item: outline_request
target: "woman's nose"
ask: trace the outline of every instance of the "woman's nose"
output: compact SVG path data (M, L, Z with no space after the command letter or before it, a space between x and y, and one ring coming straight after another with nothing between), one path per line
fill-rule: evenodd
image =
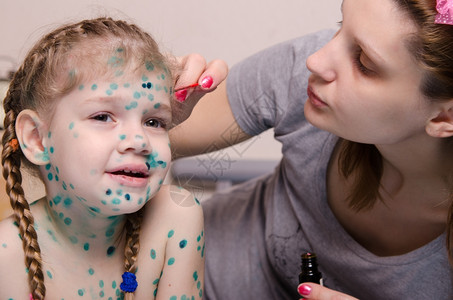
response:
M336 66L335 62L338 54L334 51L335 43L334 45L335 40L331 40L330 42L307 58L306 65L309 71L323 80L327 82L331 82L335 80L337 75L336 70L335 71Z

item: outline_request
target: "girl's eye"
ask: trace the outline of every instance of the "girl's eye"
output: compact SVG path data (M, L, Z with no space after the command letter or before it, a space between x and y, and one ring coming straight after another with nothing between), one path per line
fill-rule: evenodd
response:
M164 128L166 127L164 123L156 119L150 119L145 122L145 126L149 127L158 128Z
M109 114L103 113L105 114L98 114L92 117L92 119L97 121L104 122L112 122L113 120Z

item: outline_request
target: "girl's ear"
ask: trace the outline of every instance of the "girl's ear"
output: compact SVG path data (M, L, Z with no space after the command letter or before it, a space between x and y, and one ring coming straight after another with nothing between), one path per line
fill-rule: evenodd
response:
M449 137L453 136L453 101L450 101L449 104L445 105L441 111L435 117L430 120L426 126L426 131L430 136L443 138L445 137Z
M49 160L47 149L43 146L44 128L44 123L35 111L27 109L20 112L16 119L15 128L18 141L22 151L27 159L32 163L36 165L44 165L48 164Z

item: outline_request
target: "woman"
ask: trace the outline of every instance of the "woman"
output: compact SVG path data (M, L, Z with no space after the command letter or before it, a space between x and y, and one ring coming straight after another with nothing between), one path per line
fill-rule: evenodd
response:
M453 1L411 0L344 0L342 5L343 19L341 27L333 37L331 32L322 32L281 44L255 55L233 68L226 83L200 102L189 119L170 133L175 157L201 153L206 149L225 147L243 141L273 126L276 139L282 143L283 158L274 173L245 184L223 194L217 194L204 204L206 231L206 277L205 296L209 299L295 299L299 294L310 299L408 299L412 298L451 299L453 294L452 154L453 116L453 28L449 8L453 7ZM309 283L298 285L300 254L306 251L316 252L326 288ZM210 74L216 83L224 74L209 67L202 75Z

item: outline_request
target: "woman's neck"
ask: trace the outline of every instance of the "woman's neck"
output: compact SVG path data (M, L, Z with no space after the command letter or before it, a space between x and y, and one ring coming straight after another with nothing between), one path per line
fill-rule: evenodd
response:
M433 193L439 192L445 195L445 190L452 189L447 180L450 176L453 164L452 148L447 145L448 140L424 136L423 137L406 141L395 145L375 145L382 155L383 165L383 174L381 184L385 191L392 195L396 195L401 190L403 186L423 187L429 187ZM437 190L434 187L443 187Z

